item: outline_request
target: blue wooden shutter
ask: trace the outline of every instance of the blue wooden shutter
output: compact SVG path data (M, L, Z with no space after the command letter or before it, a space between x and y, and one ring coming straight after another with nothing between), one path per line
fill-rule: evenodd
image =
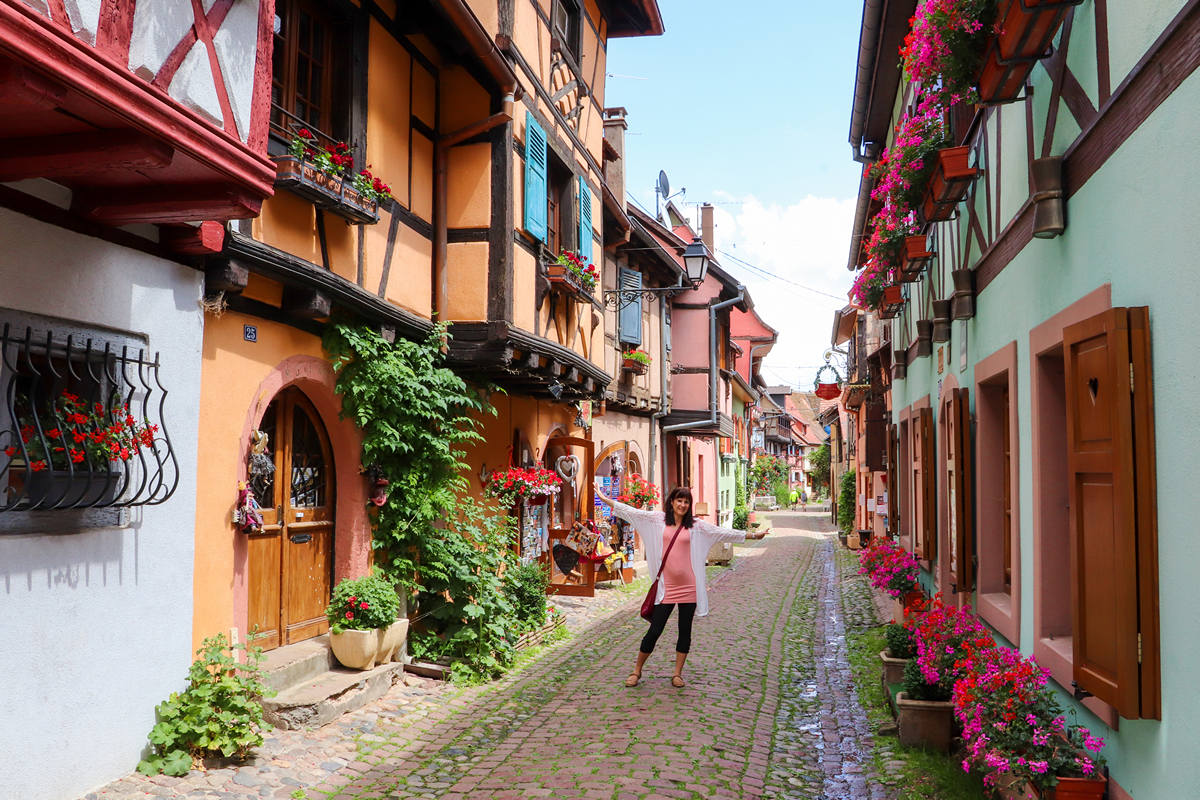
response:
M621 307L619 311L618 328L620 342L637 345L642 344L642 299L640 295L635 301ZM620 290L640 290L642 286L642 273L621 267L619 274Z
M536 239L545 242L547 235L547 139L544 131L531 113L527 111L525 144L524 226L527 232Z
M579 246L578 253L582 259L588 262L592 261L593 245L591 195L585 180L582 175L578 177L579 193Z

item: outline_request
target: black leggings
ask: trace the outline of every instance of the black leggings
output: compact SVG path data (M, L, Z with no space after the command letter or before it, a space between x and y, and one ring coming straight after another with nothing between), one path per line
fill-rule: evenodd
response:
M649 629L642 641L640 649L642 653L648 654L652 653L658 639L662 633L671 614L676 604L656 604L653 608L652 618ZM677 652L686 653L690 651L692 621L696 610L696 603L679 603Z

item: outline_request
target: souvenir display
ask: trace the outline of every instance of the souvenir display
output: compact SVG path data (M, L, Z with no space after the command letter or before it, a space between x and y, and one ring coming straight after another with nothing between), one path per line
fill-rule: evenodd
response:
M526 498L522 503L521 527L520 532L520 557L523 564L537 559L548 550L548 518L547 507L543 499L537 498Z

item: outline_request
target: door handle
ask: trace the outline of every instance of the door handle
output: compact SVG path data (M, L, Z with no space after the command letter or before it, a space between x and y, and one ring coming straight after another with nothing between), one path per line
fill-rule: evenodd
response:
M306 543L312 540L312 535L307 533L289 535L290 542L298 544Z

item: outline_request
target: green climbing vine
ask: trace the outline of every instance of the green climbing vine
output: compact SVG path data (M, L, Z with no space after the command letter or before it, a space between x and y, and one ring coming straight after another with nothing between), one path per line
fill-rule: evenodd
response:
M513 605L504 594L503 573L514 566L512 520L471 496L465 469L465 448L481 440L479 417L494 411L471 386L446 366L442 346L447 329L439 325L423 342L400 338L388 343L374 328L337 320L327 328L324 345L335 369L343 416L352 419L363 433L362 464L377 470L390 481L388 500L372 514L375 562L393 582L410 588L420 620L409 636L413 655L454 660L456 677L480 680L494 677L512 661L510 631L515 630Z

